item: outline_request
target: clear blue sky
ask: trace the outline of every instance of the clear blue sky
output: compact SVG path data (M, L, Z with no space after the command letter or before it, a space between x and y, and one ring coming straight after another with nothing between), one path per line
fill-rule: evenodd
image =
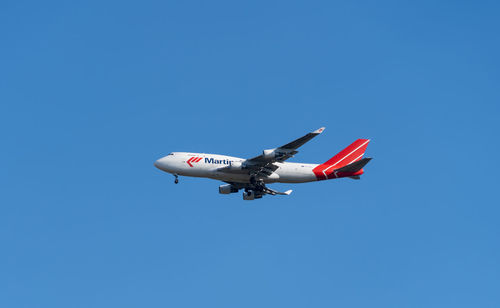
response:
M495 1L302 1L225 1L20 1L5 1L0 4L0 102L1 160L0 187L0 307L499 307L500 303L500 270L498 178L500 75L499 4ZM253 202L243 202L240 195L218 195L218 181L182 177L180 185L173 185L173 177L154 168L153 161L173 151L211 152L246 157L258 155L262 149L278 146L321 126L327 126L326 132L302 148L293 160L320 164L357 138L372 138L366 154L374 157L361 181L341 180L295 185L276 184L275 189L295 189L291 197L269 197Z

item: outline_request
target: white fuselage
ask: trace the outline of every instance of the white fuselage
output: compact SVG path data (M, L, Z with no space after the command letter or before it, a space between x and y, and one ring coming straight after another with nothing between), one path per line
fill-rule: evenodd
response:
M246 183L250 183L250 177L249 173L236 167L241 165L246 160L241 158L222 155L200 153L174 152L154 162L155 166L163 171L182 176L201 177L209 178L227 182ZM278 162L273 164L279 167L268 176L262 177L262 180L266 183L273 183L277 182L284 183L298 183L309 182L318 180L312 170L319 165L315 164L296 163L284 162ZM223 170L219 170L225 167L230 167Z

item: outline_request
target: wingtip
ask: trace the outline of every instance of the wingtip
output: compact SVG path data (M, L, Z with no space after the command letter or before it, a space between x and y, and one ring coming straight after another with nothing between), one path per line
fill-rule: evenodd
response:
M293 190L288 190L284 192L284 194L289 195L291 194Z
M321 134L325 129L325 127L322 127L318 129L313 132L313 133L317 134Z

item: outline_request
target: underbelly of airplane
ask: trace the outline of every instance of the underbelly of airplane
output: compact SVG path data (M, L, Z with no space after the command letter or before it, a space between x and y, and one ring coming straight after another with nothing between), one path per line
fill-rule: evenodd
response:
M209 170L187 170L183 172L179 172L179 175L197 177L205 177L226 182L246 183L250 183L250 175L246 173L231 173ZM263 176L258 178L261 179L266 183L274 183L278 182L283 183L300 183L316 181L317 179L312 172L280 172L279 171L274 173L269 176Z

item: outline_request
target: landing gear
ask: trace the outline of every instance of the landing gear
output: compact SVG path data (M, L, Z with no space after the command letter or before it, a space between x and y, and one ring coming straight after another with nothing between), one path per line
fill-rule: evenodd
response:
M176 184L178 184L179 183L178 176L177 174L174 174L175 179L174 182Z
M250 184L253 186L253 190L260 191L262 191L265 186L263 179L259 178L258 180L255 175L251 175L250 179L249 180Z

